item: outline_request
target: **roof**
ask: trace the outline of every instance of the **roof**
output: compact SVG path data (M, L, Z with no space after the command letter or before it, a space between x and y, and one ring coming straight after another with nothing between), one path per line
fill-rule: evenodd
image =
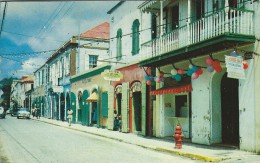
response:
M34 80L34 76L32 75L28 76L23 76L22 80L19 81L22 83L29 82L33 82Z
M109 14L110 14L115 10L123 3L126 1L121 1L118 3L112 8L106 13Z
M94 38L109 39L110 35L109 23L107 22L105 22L91 29L86 31L86 32L80 34L81 37L90 38Z

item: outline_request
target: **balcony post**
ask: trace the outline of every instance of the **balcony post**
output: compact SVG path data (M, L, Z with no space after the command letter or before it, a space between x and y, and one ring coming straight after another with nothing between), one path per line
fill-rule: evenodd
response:
M225 33L229 32L228 25L229 27L228 23L229 19L228 18L229 7L228 0L225 0L225 31L224 29Z
M160 1L160 36L164 35L163 34L163 1Z
M190 32L191 32L190 28L190 24L191 12L190 13L191 9L190 11L191 7L191 2L190 1L192 0L188 0L188 6L186 7L188 7L187 22L187 35L188 41L187 39L188 43L188 46L191 42L191 37L190 39L191 35Z

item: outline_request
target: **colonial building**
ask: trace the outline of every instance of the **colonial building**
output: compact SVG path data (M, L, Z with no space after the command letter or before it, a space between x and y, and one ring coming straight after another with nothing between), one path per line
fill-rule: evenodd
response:
M75 114L73 118L73 122L81 123L82 125L102 127L107 127L107 97L107 91L109 87L109 82L104 80L101 74L104 70L112 68L108 62L111 57L109 54L109 22L105 22L95 27L80 34L80 41L78 50L81 53L77 53L76 60L76 65L77 69L76 74L71 76L71 101L72 105L71 107Z
M167 0L163 1L145 1L138 7L142 13L149 13L152 15L151 40L141 45L141 55L142 59L138 65L142 67L149 67L158 71L151 74L147 79L148 85L156 75L157 82L155 90L150 92L151 99L155 99L153 109L155 114L153 124L155 131L155 136L160 137L172 136L177 123L182 126L185 137L196 143L209 145L217 143L236 146L243 150L258 152L260 151L260 122L258 116L260 116L259 89L259 50L259 33L257 30L259 14L259 1L235 0L215 0L211 1L201 0Z
M138 66L139 60L141 57L140 50L141 44L151 39L150 30L146 30L150 28L151 19L149 14L142 14L137 7L144 2L138 1L121 1L107 12L110 16L110 32L111 36L110 43L110 48L113 64L113 68L124 76L120 81L114 81L110 96L108 101L109 111L109 129L113 129L113 111L116 110L118 115L122 116L122 132L128 132L145 135L152 130L149 119L151 112L148 108L147 102L146 85L144 78L146 74L144 70Z
M62 46L49 57L46 62L46 74L47 78L46 91L45 95L46 97L46 106L48 110L47 113L47 117L49 118L61 120L65 120L66 118L66 111L70 106L71 102L70 101L70 76L75 74L76 72L75 61L76 61L75 56L76 58L76 48L78 45L77 41L77 37L73 37Z
M34 73L34 79L35 77L34 84L34 89L32 93L33 99L32 103L32 107L34 108L36 107L40 109L40 115L46 117L48 117L49 113L49 111L46 106L47 101L46 103L47 95L46 97L47 89L46 91L47 77L47 67L44 63L44 65L37 69Z
M24 107L31 108L31 107L32 101L31 103L32 98L30 93L27 93L32 90L33 90L34 77L33 75L25 76L26 75L22 76L21 80L14 80L11 86L11 107L13 108Z

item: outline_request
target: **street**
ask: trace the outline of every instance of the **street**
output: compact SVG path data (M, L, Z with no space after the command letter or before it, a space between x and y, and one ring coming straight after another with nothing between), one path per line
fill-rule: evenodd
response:
M64 128L44 123L30 119L31 120L23 119L18 119L15 117L11 117L8 115L5 120L0 118L0 162L8 162L6 158L12 163L17 163L54 162L150 162L200 162L198 161L183 157L160 152L147 149L137 146L120 142L113 140L85 133ZM1 148L2 143L2 150Z

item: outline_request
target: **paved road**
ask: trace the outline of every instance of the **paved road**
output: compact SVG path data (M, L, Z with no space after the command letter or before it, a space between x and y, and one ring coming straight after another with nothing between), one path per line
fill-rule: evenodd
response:
M159 152L128 144L85 133L59 127L33 120L17 119L14 117L7 116L6 119L0 119L0 141L2 144L4 152L9 159L11 163L29 163L42 162L46 163L50 162L54 163L59 162L64 162L68 163L73 162L122 162L161 162L159 163L168 162L200 162L191 159Z

